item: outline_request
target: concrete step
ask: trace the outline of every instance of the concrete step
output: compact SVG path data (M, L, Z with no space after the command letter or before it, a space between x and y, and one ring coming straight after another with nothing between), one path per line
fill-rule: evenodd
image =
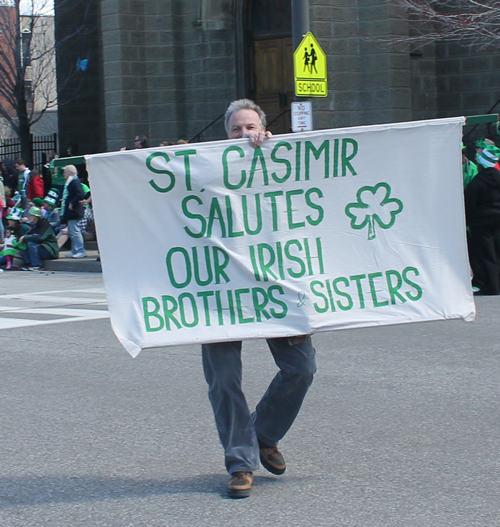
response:
M102 272L101 263L96 259L99 255L97 249L90 249L89 244L86 242L86 247L87 257L79 259L69 258L64 257L71 251L60 251L58 259L52 260L44 260L44 268L51 271L76 272L93 272L98 273Z

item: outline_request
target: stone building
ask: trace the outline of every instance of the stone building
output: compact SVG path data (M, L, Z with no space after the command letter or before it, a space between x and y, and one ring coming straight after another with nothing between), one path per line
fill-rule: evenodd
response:
M289 104L294 100L293 86L291 0L56 0L56 38L61 43L58 56L58 77L63 80L83 59L89 62L85 71L77 71L60 91L59 127L62 144L77 143L82 153L116 150L123 146L131 147L135 134L146 134L151 146L180 139L205 141L225 138L221 116L231 100L245 96L255 99L267 112L273 133L282 133L290 130ZM401 12L390 0L310 0L310 29L328 56L328 97L313 99L315 129L329 128L461 115L484 114L500 100L500 53L485 53L447 43L436 43L417 50L392 48L376 40L412 31Z

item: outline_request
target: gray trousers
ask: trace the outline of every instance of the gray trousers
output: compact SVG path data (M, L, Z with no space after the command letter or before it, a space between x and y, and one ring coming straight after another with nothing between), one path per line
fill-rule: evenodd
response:
M242 372L241 351L242 341L206 344L202 346L202 354L205 377L209 386L209 398L212 405L219 436L225 452L225 465L230 474L239 471L256 471L259 467L259 453L258 440L269 446L276 446L292 425L298 413L316 371L315 352L311 338L307 337L300 343L291 345L288 338L275 338L266 340L279 370L252 415L241 388Z

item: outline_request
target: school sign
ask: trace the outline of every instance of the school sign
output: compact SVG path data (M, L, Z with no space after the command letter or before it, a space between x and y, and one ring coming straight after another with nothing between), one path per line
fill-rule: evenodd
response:
M275 136L254 150L244 139L101 154L87 157L104 277L113 329L124 347L134 356L147 347L309 334L318 331L409 322L460 318L471 321L475 315L466 245L460 150L463 118L436 120L341 129Z
M295 95L301 97L326 97L328 94L327 81L327 60L326 55L314 36L311 32L307 32L303 39L293 54L294 67Z

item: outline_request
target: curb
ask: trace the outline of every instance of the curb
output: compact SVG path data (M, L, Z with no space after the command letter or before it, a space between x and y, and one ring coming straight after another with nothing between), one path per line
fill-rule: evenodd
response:
M97 242L85 242L87 257L79 259L67 258L65 256L71 251L67 250L60 250L58 259L50 260L44 260L44 266L46 270L50 271L73 272L102 273L101 262L96 259L99 257Z
M50 260L46 260L43 262L46 270L51 271L78 272L87 272L102 273L101 262L95 259L99 256L97 251L87 251L87 257L79 259L67 258L64 256L71 251L60 251L58 259Z

